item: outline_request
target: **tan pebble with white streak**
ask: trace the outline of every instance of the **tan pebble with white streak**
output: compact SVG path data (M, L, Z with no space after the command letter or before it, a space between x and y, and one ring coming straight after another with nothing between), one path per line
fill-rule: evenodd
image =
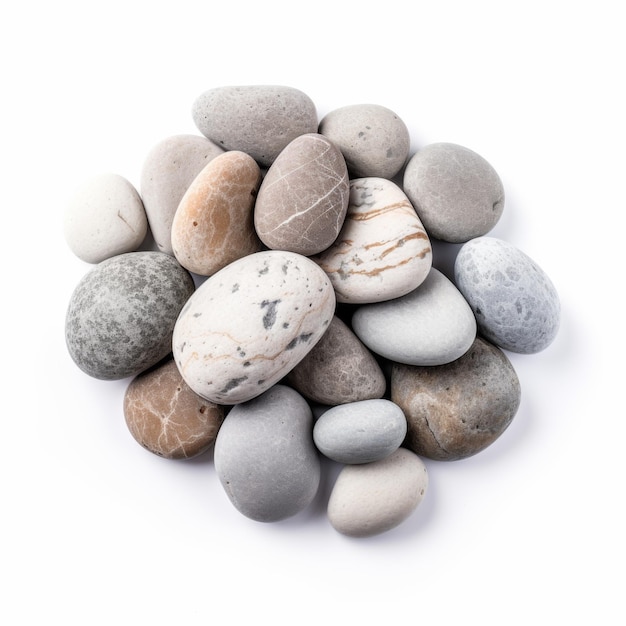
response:
M363 304L389 300L409 293L424 281L432 265L432 252L429 237L409 200L401 189L390 180L374 177L353 179L350 183L350 201L346 218L342 230L333 245L319 255L312 257L329 276L339 302Z

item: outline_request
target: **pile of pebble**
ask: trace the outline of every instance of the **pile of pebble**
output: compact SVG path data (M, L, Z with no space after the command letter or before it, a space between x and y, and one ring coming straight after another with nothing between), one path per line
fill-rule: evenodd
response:
M198 96L191 113L200 134L167 137L150 150L143 165L140 191L119 174L103 174L85 183L68 204L64 222L66 243L79 258L94 265L73 290L66 316L66 344L73 361L88 375L101 380L130 379L122 408L131 435L148 451L169 459L191 458L214 446L214 464L225 493L239 512L255 521L272 522L293 516L311 504L319 489L324 457L341 465L327 505L328 520L338 532L357 537L376 535L398 526L420 505L429 484L424 459L451 461L473 456L494 442L510 424L520 405L520 382L505 351L530 354L546 349L559 330L559 296L545 272L526 254L508 242L488 236L504 209L504 186L491 164L472 150L449 142L427 145L411 156L408 126L392 110L374 104L357 104L332 110L319 121L313 100L300 90L283 86L216 87ZM434 267L431 240L459 244L452 280ZM155 245L143 249L149 231Z

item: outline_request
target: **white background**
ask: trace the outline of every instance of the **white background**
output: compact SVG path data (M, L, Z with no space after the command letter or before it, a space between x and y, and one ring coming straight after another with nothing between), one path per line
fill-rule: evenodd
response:
M109 2L13 2L0 18L2 235L3 427L1 432L0 621L5 624L184 624L266 620L276 623L352 623L485 624L624 623L624 419L623 235L625 160L624 34L619 2L366 2ZM506 239L534 258L552 278L562 298L561 332L550 348L536 355L510 355L522 384L522 405L512 425L495 444L476 457L453 463L427 462L431 485L422 506L400 528L369 540L352 540L335 533L324 517L332 474L311 509L283 523L261 524L244 518L230 505L216 478L211 455L187 463L162 460L141 449L126 431L121 404L127 381L103 382L88 378L71 362L64 345L64 312L74 287L89 267L68 251L60 228L66 200L86 176L114 170L136 184L147 149L168 135L195 131L190 106L201 91L221 85L281 83L301 89L315 101L320 115L342 105L369 102L391 107L409 125L414 150L433 141L451 141L471 148L489 160L503 180L507 196L503 218L491 234Z

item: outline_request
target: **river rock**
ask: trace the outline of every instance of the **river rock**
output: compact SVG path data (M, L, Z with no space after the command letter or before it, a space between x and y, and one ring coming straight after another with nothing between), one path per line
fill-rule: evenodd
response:
M156 455L170 459L183 459L195 457L208 449L214 442L224 417L224 407L207 401L193 392L183 380L173 359L169 359L141 373L130 382L124 395L123 408L126 424L133 438L143 447Z
M393 364L391 381L391 397L403 410L408 423L408 433L405 445L417 454L431 459L447 461L459 460L474 455L493 443L511 423L518 409L521 397L520 384L514 369L504 352L478 336L469 351L454 362L436 367L420 367L398 364Z
M412 291L424 281L432 265L432 253L429 237L414 209L401 189L391 181L380 178L371 177L351 180L348 212L342 230L334 243L325 251L313 258L328 275L335 289L338 302L355 303L373 303L400 297Z
M320 404L333 405L378 398L384 395L386 388L386 380L379 364L371 353L345 323L335 315L321 339L303 359L287 374L287 382L309 400Z
M345 219L349 196L349 180L345 161L340 151L326 137L313 133L299 136L287 145L270 167L262 183L255 206L254 223L259 237L268 248L287 250L305 255L316 254L329 247L337 237Z
M398 115L386 107L375 104L354 104L332 110L324 116L319 125L319 132L334 142L344 155L352 178L375 177L391 179L399 172L407 159L410 147L410 136L407 126Z
M354 537L365 537L377 535L388 531L398 526L412 514L424 498L428 485L428 476L426 467L421 459L410 450L401 447L384 459L370 463L354 465L347 465L340 471L330 495L327 511L330 524L340 533Z
M252 254L235 261L207 279L196 291L182 311L174 329L173 352L183 378L196 393L209 400L222 404L238 404L258 396L276 383L298 364L323 336L333 317L335 306L334 291L325 273L309 258L291 252L270 250Z
M462 243L476 237L484 235L492 229L500 219L504 206L504 189L500 178L494 168L481 156L468 148L453 143L435 143L426 146L413 155L406 166L403 178L403 187L431 237L449 242Z
M215 442L214 457L215 468L220 481L229 498L238 511L251 519L262 522L276 522L297 514L310 504L318 491L321 472L320 460L312 438L312 413L306 401L294 389L281 385L276 385L260 396L248 402L234 406L225 419Z
M366 463L380 460L390 455L402 444L407 432L407 422L403 412L397 404L385 399L372 399L335 406L328 410L316 421L313 432L314 441L318 449L327 457L339 463L350 464Z
M470 307L454 284L433 266L424 282L416 289L404 296L391 301L360 305L352 316L352 330L369 349L391 361L415 365L441 365L459 358L471 347L477 332L476 322Z
M65 239L69 247L76 256L87 263L96 264L116 255L136 251L142 243L147 233L148 223L142 200L134 187L126 178L114 173L106 173L94 177L85 182L75 191L66 208L64 216L64 231Z
M497 345L512 352L527 354L537 353L548 347L556 337L560 322L560 300L555 287L548 276L537 263L516 247L508 242L492 237L481 237L468 242L461 247L455 260L454 273L457 286L469 303L476 317L480 333L486 338Z
M206 164L224 151L205 137L188 134L181 134L165 138L155 145L146 156L141 172L141 194L151 231L158 250L173 255L171 240L171 226L177 208L185 192Z
M228 151L212 159L197 176L186 191L177 209L173 220L171 238L174 255L184 268L199 275L208 277L237 259L261 250L263 246L255 233L253 211L256 197L261 181L260 169L254 159L241 151Z
M295 138L306 133L317 133L318 121L315 105L308 95L292 87L276 85L246 85L244 86L223 86L206 91L197 98L192 107L192 118L200 132L215 143L226 150L239 150L247 153L263 166L269 166L283 149Z
M170 353L173 330L178 315L195 288L191 275L170 255L154 251L142 251L119 255L98 264L78 283L71 297L66 315L65 330L67 348L75 363L86 373L98 379L113 380L133 376L154 365Z

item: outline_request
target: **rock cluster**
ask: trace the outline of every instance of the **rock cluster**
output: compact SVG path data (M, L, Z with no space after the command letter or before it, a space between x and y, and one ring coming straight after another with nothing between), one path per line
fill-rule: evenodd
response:
M194 101L191 115L201 134L166 137L146 153L139 192L123 177L111 173L86 183L67 204L65 236L69 247L82 261L93 264L70 297L65 328L67 350L78 367L91 377L106 380L129 379L122 410L131 436L147 451L169 459L191 458L214 446L214 464L225 495L239 512L255 521L276 522L299 514L316 499L326 464L342 464L327 503L328 522L341 534L363 538L392 530L410 517L425 497L428 486L427 463L469 458L495 442L512 422L521 401L521 383L505 351L529 354L546 349L557 335L560 316L559 294L543 269L513 244L488 236L504 209L503 184L490 163L467 147L446 143L431 144L410 155L408 126L391 109L375 104L356 104L331 111L319 121L312 99L298 89L274 85L211 88ZM460 245L451 279L436 267L432 240Z

